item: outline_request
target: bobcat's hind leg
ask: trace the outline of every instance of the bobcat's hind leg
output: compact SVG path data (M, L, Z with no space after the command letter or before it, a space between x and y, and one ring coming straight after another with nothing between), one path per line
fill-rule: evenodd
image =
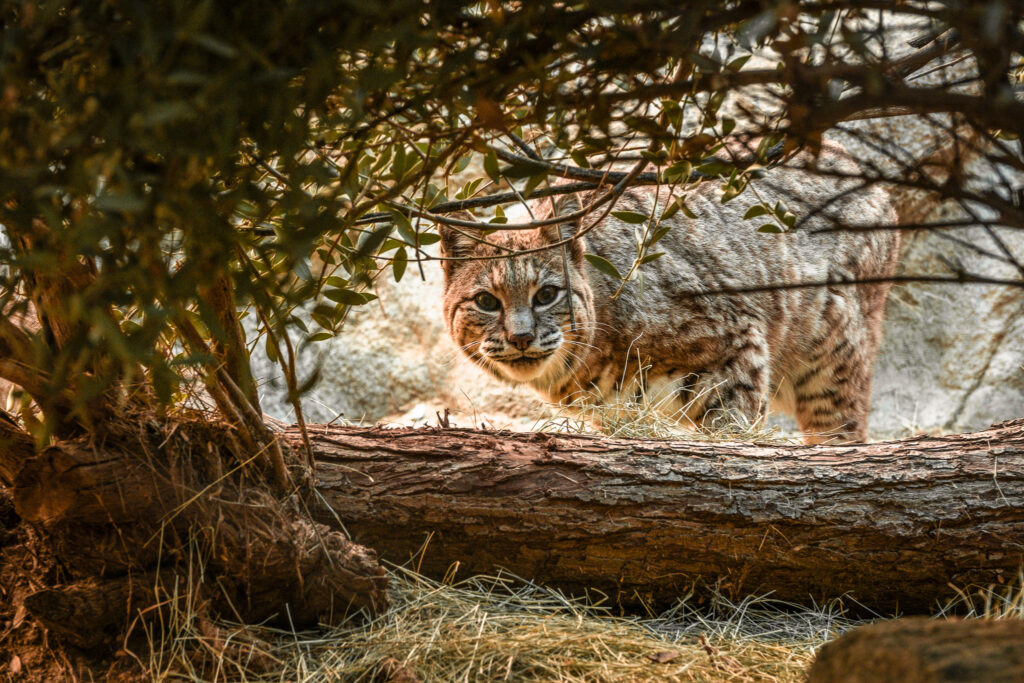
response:
M765 416L767 410L770 381L769 352L763 331L755 322L751 322L738 334L731 336L729 345L722 351L721 360L717 366L698 374L697 381L687 388L692 408L687 414L695 414L697 425L707 430L726 429L736 424L738 416L751 425Z
M838 332L824 341L819 349L791 378L795 404L795 415L799 429L804 433L804 442L810 444L825 443L858 442L866 440L874 353L869 339L851 339Z

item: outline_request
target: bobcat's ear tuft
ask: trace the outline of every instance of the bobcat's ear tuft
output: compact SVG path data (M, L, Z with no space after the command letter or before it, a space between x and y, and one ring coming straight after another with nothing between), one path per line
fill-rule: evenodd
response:
M441 224L437 228L440 237L441 255L445 257L463 258L472 254L478 243L471 235L482 237L481 232L471 228L457 228ZM446 276L450 276L463 262L445 260L441 262ZM458 212L451 217L463 220L474 220L473 216L465 212Z
M575 237L581 227L582 221L577 218L555 225L545 226L542 231L545 240L549 243L554 243ZM575 213L581 210L580 199L576 193L560 196L555 202L554 207L555 215L561 216ZM570 256L578 265L583 262L584 247L583 238L576 238L567 244Z

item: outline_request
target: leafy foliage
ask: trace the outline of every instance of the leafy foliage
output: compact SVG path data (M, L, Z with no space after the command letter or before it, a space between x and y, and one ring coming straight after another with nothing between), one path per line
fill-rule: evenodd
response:
M569 190L547 180L562 175L605 198L591 207L600 218L627 184L666 184L677 196L661 217L684 211L686 183L717 178L726 202L741 193L772 150L817 144L824 129L886 107L967 114L978 129L1016 137L1024 111L1013 95L1018 56L1024 51L1019 8L1014 4L904 3L899 11L929 21L932 49L950 26L980 65L979 96L953 94L947 86L913 87L903 79L918 62L892 60L879 45L884 29L867 3L780 4L747 1L526 3L245 1L26 0L4 4L0 72L0 217L9 237L3 293L7 313L33 308L42 327L0 324L1 376L21 386L42 412L39 434L74 424L92 429L103 406L131 400L181 401L183 376L228 377L254 397L235 311L242 307L294 384L293 336L315 341L339 332L350 309L368 303L377 277L405 278L438 239L432 222L452 213L498 205L488 228L515 229L499 205ZM617 210L613 215L637 226L637 260L625 275L587 255L596 268L625 281L660 254L650 250L665 233L654 218ZM777 106L763 113L728 111L727 94L751 86L767 87ZM797 218L780 206L763 207L764 230L792 230ZM1023 224L1019 210L1000 200L1004 220ZM728 154L730 140L748 146L744 161ZM754 50L775 56L769 66L750 63ZM999 161L1020 169L1019 158L1004 150Z

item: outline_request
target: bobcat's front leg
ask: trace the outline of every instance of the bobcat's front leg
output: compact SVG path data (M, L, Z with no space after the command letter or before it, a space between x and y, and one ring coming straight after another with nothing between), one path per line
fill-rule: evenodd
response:
M769 353L764 334L756 323L751 322L738 333L725 337L727 343L719 357L718 364L704 372L698 373L697 381L690 387L693 410L687 412L696 417L695 421L698 426L710 430L726 428L740 418L748 423L754 423L766 414L770 382Z

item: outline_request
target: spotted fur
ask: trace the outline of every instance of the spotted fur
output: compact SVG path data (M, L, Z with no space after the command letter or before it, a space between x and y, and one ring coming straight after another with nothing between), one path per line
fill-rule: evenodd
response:
M588 265L583 251L603 256L625 274L636 255L635 227L611 217L570 243L567 281L560 247L508 258L508 253L547 246L576 233L578 223L530 231L495 232L484 237L442 228L443 255L457 259L445 261L444 318L453 340L469 358L503 381L528 384L550 402L610 402L642 392L665 410L689 417L696 425L711 426L734 411L755 420L772 407L794 415L808 442L865 440L874 360L880 339L888 283L789 289L739 294L708 294L703 292L813 282L886 278L895 270L899 239L898 231L816 232L840 224L896 224L891 202L882 188L860 189L843 177L858 169L836 146L830 146L814 161L805 155L764 175L739 197L723 205L717 183L705 182L688 192L687 204L699 218L690 220L681 212L664 222L673 228L655 247L665 255L642 267L642 275L613 298L618 282ZM808 220L800 228L780 235L757 232L760 222L742 219L752 204L779 199ZM640 188L621 197L618 208L649 214L666 208L668 197ZM576 210L586 197L569 197L556 208L560 215ZM551 303L538 306L537 297L543 287L556 287L559 293ZM493 295L500 306L486 311L477 302L482 291ZM534 206L538 218L551 214L546 200ZM574 330L567 301L571 296L576 325ZM825 175L807 169L813 162Z

